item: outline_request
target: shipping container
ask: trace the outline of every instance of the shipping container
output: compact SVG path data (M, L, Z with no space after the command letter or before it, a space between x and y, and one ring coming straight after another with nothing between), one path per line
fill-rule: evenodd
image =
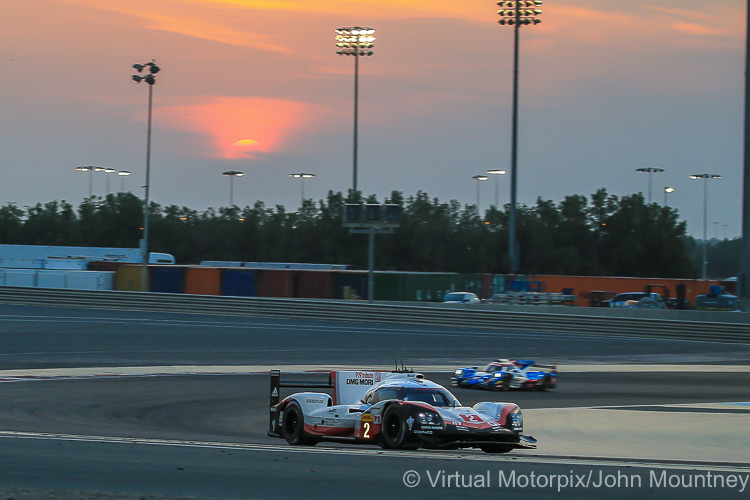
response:
M37 286L37 276L34 269L0 269L0 283L4 286L31 287Z
M68 274L67 285L67 289L90 290L113 290L115 271L81 271Z
M287 270L263 269L258 269L254 271L256 274L256 292L258 297L295 297L295 283L297 271Z
M456 273L406 273L403 277L403 286L401 300L410 301L442 302L444 295L449 292L460 290L465 283L460 274ZM478 287L479 283L477 280L476 284ZM480 275L475 275L478 279Z
M221 295L228 296L238 296L253 297L257 295L256 291L256 276L255 271L240 269L227 268L221 270L222 274L221 281Z
M296 297L303 298L332 299L335 297L335 281L334 272L323 270L306 270L302 271L298 271L296 281Z
M493 294L494 284L494 275L487 273L481 273L481 283L479 297L481 299L486 299L490 298Z
M66 276L64 271L48 271L44 272L37 272L37 277L36 286L42 288L48 288L65 289L67 284Z
M185 293L203 295L221 295L221 270L217 268L205 267L190 267L185 270Z
M404 273L392 272L376 272L374 275L374 300L387 301L401 301L405 300L403 291L404 285Z
M355 300L366 300L368 297L368 289L367 272L361 271L341 271L334 273L334 298L338 299Z
M172 266L149 266L150 292L167 293L185 293L185 268Z
M668 278L603 277L584 276L533 275L526 278L531 281L544 282L546 288L546 292L555 293L569 292L577 296L574 306L590 306L592 301L590 291L609 292L614 294L630 292L644 292L647 285L665 285L669 291L669 296L673 298L677 296L677 285L681 284L685 286L685 295L691 307L695 305L695 296L708 293L711 285L719 284L714 280L707 280ZM652 291L662 293L658 288Z
M115 272L109 271L89 271L67 270L37 270L37 286L41 288L53 288L83 290L113 290Z
M115 272L120 265L123 265L117 262L95 261L97 262L89 262L87 266L87 271L110 271Z
M142 265L136 264L124 264L119 266L115 273L114 289L120 291L141 291L142 273ZM146 277L148 285L148 272Z

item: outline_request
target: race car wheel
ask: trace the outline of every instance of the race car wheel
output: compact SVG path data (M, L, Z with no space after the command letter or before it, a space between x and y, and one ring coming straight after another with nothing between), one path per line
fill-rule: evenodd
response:
M493 454L502 453L506 453L510 452L513 448L512 446L499 444L489 444L480 446L480 448L483 452Z
M502 378L501 385L500 383L499 390L504 391L509 391L510 389L510 384L513 378L513 377L510 373L506 373Z
M385 411L383 415L380 445L386 449L398 449L403 447L407 440L407 432L408 434L406 419L403 411L399 406L391 405Z
M552 381L550 375L545 375L541 383L537 386L539 391L546 391L553 388Z
M292 445L313 445L317 444L317 440L305 435L304 430L304 418L303 413L298 403L294 401L286 406L283 413L282 431L282 435L287 442Z

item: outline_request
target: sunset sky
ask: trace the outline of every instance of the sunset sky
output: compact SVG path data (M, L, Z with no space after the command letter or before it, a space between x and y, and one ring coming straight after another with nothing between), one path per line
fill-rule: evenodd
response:
M382 199L395 189L410 195L420 190L443 201L476 202L476 184L470 177L493 168L510 168L513 29L497 24L497 2L485 0L321 0L5 0L0 9L0 102L2 111L0 204L14 202L21 206L61 199L78 205L88 193L88 178L74 167L94 164L133 172L124 187L141 196L144 182L148 85L131 81L132 65L154 59L161 68L154 90L152 200L201 210L229 204L229 181L220 173L239 169L248 175L234 181L234 203L243 206L261 201L293 210L299 205L300 181L287 177L292 171L317 174L305 183L305 195L316 199L351 186L354 58L336 55L334 28L361 24L376 29L374 55L360 59L359 188ZM647 191L648 176L634 169L650 166L666 169L653 177L653 200L662 204L664 186L676 187L667 202L678 209L692 235L702 235L703 185L687 176L705 172L724 176L709 185L709 236L730 237L740 234L745 53L745 2L741 0L548 0L543 4L542 24L521 29L519 202L533 204L538 196L558 202L571 193L589 195L601 187L618 196ZM494 179L481 185L482 209L494 202ZM94 195L105 195L105 173L94 174ZM508 175L500 179L500 204L509 202ZM120 178L110 178L111 191L119 190Z

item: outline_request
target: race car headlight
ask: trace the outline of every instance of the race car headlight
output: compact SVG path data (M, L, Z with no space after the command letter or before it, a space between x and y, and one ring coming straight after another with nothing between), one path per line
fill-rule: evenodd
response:
M421 425L441 425L441 421L440 416L436 413L428 412L418 413L418 419Z
M523 416L521 410L517 407L511 412L509 416L510 420L510 425L514 431L522 432L523 428Z
M501 378L503 375L503 374L499 372L495 372L493 376L497 378Z
M455 370L454 374L457 375L461 375L463 372L464 371L460 369L456 369L458 370Z

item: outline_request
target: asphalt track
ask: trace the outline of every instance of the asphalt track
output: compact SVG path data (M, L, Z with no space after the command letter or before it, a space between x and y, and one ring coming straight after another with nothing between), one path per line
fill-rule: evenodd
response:
M519 494L531 498L699 498L707 494L743 498L750 496L750 488L731 487L725 483L750 476L750 432L746 421L750 413L750 346L619 338L596 332L556 336L407 327L164 314L8 306L0 305L0 378L10 370L39 373L48 368L64 369L72 378L0 382L0 487L30 487L210 498L326 498L343 495L369 499L392 495L422 498ZM464 405L483 400L512 399L525 410L527 432L540 439L539 450L496 456L473 451L384 451L372 446L320 445L313 448L294 448L266 436L268 377L259 374L102 377L74 378L80 367L241 366L346 365L368 367L390 365L392 358L403 358L410 366L457 366L498 356L522 357L562 363L560 388L548 393L524 392L498 393L453 389ZM448 375L443 371L428 376L445 385ZM611 373L627 363L637 368ZM566 373L565 365L586 368ZM666 362L670 371L655 371Z

